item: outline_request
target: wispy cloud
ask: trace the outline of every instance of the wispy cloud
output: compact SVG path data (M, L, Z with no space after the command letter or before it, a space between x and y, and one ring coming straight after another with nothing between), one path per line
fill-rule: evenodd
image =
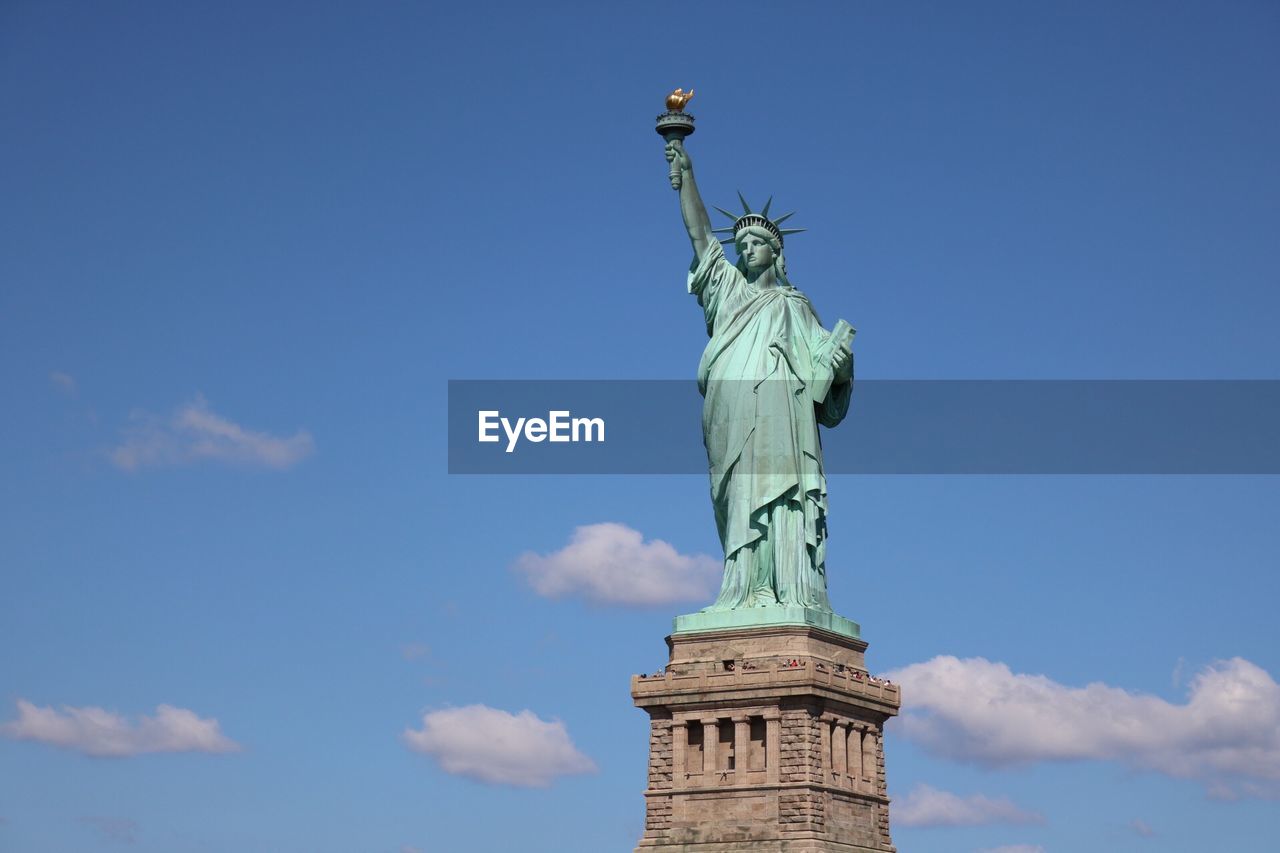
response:
M123 432L121 443L110 450L110 459L120 468L131 471L143 467L171 466L206 460L278 469L290 468L311 454L315 447L313 438L306 430L300 430L285 438L263 432L250 430L212 411L203 397L198 397L164 418L143 412L135 413L130 424Z
M1044 822L1044 817L1038 813L1021 809L1006 798L991 798L978 794L963 797L919 783L910 793L894 802L894 820L903 826L926 827L950 827L992 824L1035 824Z
M418 642L410 642L401 645L401 656L406 661L415 661L427 657L430 653L430 647L425 644Z
M75 379L67 373L60 371L52 371L49 375L50 382L60 391L70 396L75 396L78 391L78 385Z
M911 710L895 723L902 734L937 755L995 766L1057 760L1109 760L1175 777L1201 781L1215 797L1280 796L1280 687L1265 670L1241 658L1218 662L1202 670L1190 681L1188 702L1182 705L1099 683L1078 687L1064 686L1042 675L1012 673L1007 665L977 658L963 660L944 655L888 674L903 685Z
M217 719L200 717L190 710L159 704L154 716L141 716L135 723L118 714L96 707L41 707L19 698L17 719L0 725L0 733L12 739L34 741L80 752L94 757L126 757L145 753L178 752L226 753L240 750L239 745L222 734Z
M137 843L141 828L137 822L127 818L96 816L80 817L80 822L97 830L104 839L109 841L127 844Z
M562 722L542 720L527 709L515 714L483 705L473 705L430 712L424 715L421 729L406 729L402 736L406 745L416 751L433 757L446 772L490 783L526 787L547 787L559 776L596 772L595 764L574 746Z
M1129 825L1130 829L1139 836L1146 838L1154 837L1156 833L1153 828L1144 821L1140 819L1134 819Z
M598 604L648 606L709 599L716 587L722 570L721 561L705 555L684 555L662 540L645 541L640 532L620 523L602 523L577 527L566 547L547 555L525 553L516 560L513 569L524 575L537 593L548 598L579 596Z

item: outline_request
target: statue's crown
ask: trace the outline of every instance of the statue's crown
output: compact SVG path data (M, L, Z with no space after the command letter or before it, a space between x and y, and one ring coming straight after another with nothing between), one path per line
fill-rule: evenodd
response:
M733 214L719 207L714 208L734 221L731 226L713 229L714 233L732 233L732 238L719 241L726 245L734 243L739 232L746 227L755 226L763 228L769 232L778 240L779 248L783 247L785 235L802 232L806 229L784 229L779 227L784 221L794 215L794 211L783 215L774 220L769 219L768 215L772 200L771 196L760 212L753 212L740 191L738 196L744 211L742 215Z

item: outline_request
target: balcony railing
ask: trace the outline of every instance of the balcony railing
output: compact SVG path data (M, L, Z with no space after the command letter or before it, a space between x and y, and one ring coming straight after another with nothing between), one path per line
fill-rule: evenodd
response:
M726 671L707 671L684 673L673 671L632 677L632 693L637 696L675 692L700 692L793 684L802 685L830 686L848 693L859 694L895 705L900 701L900 686L853 668L840 669L811 660L797 660L794 665L786 663L752 668L737 667Z

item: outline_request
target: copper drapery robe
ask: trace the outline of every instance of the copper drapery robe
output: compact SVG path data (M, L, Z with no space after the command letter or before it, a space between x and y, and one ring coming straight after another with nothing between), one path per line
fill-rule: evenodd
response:
M719 536L725 553L725 574L720 595L709 610L784 604L831 610L826 590L825 561L827 492L817 425L835 426L844 418L850 401L851 382L833 383L821 401L813 399L823 376L831 377L829 339L807 297L789 285L759 288L725 259L722 247L716 242L692 265L687 286L704 310L709 339L698 369L699 388L704 397L703 433L709 461L711 494Z

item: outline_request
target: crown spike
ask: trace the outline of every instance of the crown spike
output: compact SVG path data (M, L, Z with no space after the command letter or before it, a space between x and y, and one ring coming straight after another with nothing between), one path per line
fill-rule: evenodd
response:
M773 197L769 197L760 212L753 212L742 193L738 191L738 198L745 212L741 215L735 215L720 207L712 205L721 214L733 220L731 226L710 229L714 233L732 233L732 238L719 241L726 245L733 244L744 228L755 227L768 231L781 243L786 235L804 232L805 228L785 229L778 227L794 215L795 211L788 212L774 220L769 219L768 213L771 208Z

